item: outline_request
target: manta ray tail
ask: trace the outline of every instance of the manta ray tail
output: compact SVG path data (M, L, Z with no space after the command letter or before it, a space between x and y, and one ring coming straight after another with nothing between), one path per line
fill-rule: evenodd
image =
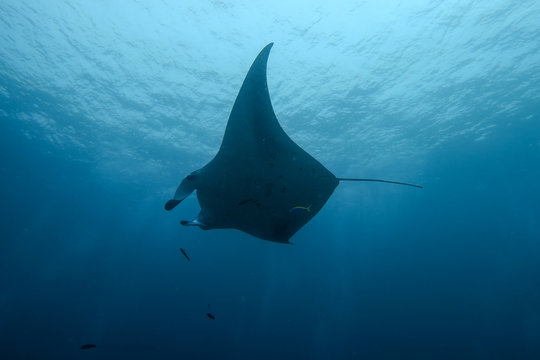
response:
M423 186L408 183L392 181L387 180L375 179L354 178L337 178L338 181L355 181L374 182L378 182L389 183L393 184L404 185L418 188L423 189Z

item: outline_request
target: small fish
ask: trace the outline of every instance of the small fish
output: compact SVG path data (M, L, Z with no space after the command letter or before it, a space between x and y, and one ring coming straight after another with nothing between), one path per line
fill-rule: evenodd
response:
M309 206L305 207L301 206L297 206L293 207L290 209L289 208L289 212L291 212L299 210L305 210L306 212L310 212L311 210L311 203Z
M96 348L96 345L94 344L85 344L80 347L81 350L86 350L94 348Z
M180 248L181 253L183 254L188 261L190 261L190 259L186 252L183 248Z
M212 314L207 312L206 314L208 318L212 319L210 320L215 320L215 316Z

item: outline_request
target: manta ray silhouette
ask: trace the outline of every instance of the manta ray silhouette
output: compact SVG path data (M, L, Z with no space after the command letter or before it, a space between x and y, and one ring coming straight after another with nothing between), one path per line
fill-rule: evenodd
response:
M185 177L177 189L174 197L165 204L165 210L171 210L196 189L201 210L196 219L190 221L182 220L181 225L198 226L202 229L234 228L265 240L283 243L288 243L291 237L320 211L340 181L372 181L392 183L417 187L422 186L385 180L338 178L289 138L278 122L269 97L266 74L267 61L273 42L262 49L249 70L233 106L219 151L207 165Z

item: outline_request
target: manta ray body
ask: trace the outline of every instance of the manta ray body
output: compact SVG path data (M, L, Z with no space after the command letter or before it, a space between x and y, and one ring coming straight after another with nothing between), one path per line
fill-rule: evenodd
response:
M266 72L268 56L274 43L270 43L259 53L248 72L231 111L220 149L213 159L202 168L191 173L183 179L172 199L165 204L165 210L171 210L195 190L201 209L196 219L180 221L183 226L198 226L202 229L234 228L265 240L288 244L290 238L319 212L340 182L345 180L362 181L379 181L421 187L417 185L376 179L352 179L338 178L289 138L280 125L275 115L268 92Z

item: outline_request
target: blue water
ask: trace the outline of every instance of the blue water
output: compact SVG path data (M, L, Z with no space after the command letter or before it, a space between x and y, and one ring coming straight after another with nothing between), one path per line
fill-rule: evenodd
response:
M0 359L540 359L540 1L508 1L220 1L85 1L1 0L0 15ZM291 239L294 245L273 244L234 230L203 230L179 226L179 219L193 219L199 211L196 197L190 196L171 213L162 209L184 176L208 163L219 147L232 104L250 64L263 46L275 41L268 65L268 86L277 117L291 138L338 176L382 178L424 185L424 190L388 184L342 182L321 212ZM98 345L95 349L79 350L86 342ZM192 259L188 263L178 248L183 247Z

